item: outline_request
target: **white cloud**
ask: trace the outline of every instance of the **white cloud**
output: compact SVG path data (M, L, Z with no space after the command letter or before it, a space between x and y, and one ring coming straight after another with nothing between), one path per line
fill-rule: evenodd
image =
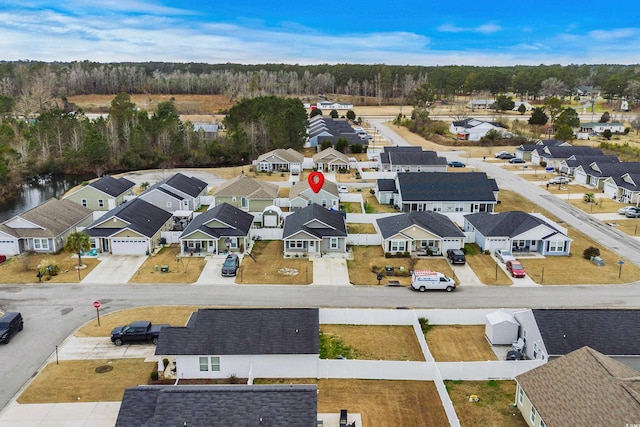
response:
M589 36L598 41L613 41L630 38L636 37L636 38L640 35L640 31L636 28L617 28L619 29L607 30L596 30L589 32Z
M444 24L436 28L438 31L443 32L457 33L464 32L472 32L486 34L490 34L498 32L502 30L500 26L493 24L485 24L475 27L462 27L452 24Z

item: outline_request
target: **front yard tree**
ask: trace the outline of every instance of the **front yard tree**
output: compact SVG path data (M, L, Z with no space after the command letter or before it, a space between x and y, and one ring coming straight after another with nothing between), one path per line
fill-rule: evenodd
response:
M330 117L334 119L337 119L339 116L338 110L332 109L329 114Z
M346 138L342 138L342 137L337 140L335 147L336 150L342 153L345 153L348 147L348 142Z
M525 103L521 103L517 110L520 114L520 115L524 115L525 114L527 110L525 105L523 104Z
M78 255L78 267L82 266L81 257L82 252L88 251L91 247L90 240L90 236L83 232L71 232L67 237L65 244L65 249L70 252L74 253Z
M556 125L556 129L555 138L562 141L569 141L573 139L574 137L573 129L569 126L565 124L561 124L557 126Z
M537 107L533 109L531 116L528 121L530 125L545 125L547 122L549 118L542 108L537 108Z
M502 95L498 95L493 105L493 108L497 111L506 111L511 110L514 108L515 104L511 97L509 97Z
M346 114L346 118L349 120L354 121L356 117L356 115L354 111L352 110L348 110Z
M609 129L605 129L602 134L602 136L608 140L610 140L612 136L612 131Z

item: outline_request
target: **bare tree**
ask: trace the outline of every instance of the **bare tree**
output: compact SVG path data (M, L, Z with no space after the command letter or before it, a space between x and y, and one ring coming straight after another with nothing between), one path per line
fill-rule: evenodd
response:
M562 81L554 77L550 77L541 82L541 86L540 93L544 96L555 96L564 97L568 90L566 84Z

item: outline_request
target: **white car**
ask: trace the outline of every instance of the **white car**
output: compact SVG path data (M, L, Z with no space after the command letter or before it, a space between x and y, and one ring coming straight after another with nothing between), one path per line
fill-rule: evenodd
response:
M634 206L626 206L618 210L618 213L622 215L624 215L629 211L633 211L637 208Z
M495 250L494 254L498 260L499 260L503 263L505 263L508 261L514 261L515 259L512 254L510 250L506 249L498 249L496 250Z
M570 182L569 178L563 176L559 176L553 178L548 181L548 184L567 184Z
M342 185L338 187L339 194L340 193L348 193L348 187L344 185Z
M510 154L509 152L505 151L501 151L496 153L495 154L495 158L502 158L500 157L506 155Z

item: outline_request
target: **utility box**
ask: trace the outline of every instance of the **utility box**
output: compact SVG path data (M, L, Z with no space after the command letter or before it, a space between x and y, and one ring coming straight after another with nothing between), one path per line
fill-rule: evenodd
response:
M604 261L601 257L597 256L593 257L591 257L591 261L596 265L599 266L603 266L605 265Z
M169 272L169 266L167 265L162 265L161 268L161 272Z

